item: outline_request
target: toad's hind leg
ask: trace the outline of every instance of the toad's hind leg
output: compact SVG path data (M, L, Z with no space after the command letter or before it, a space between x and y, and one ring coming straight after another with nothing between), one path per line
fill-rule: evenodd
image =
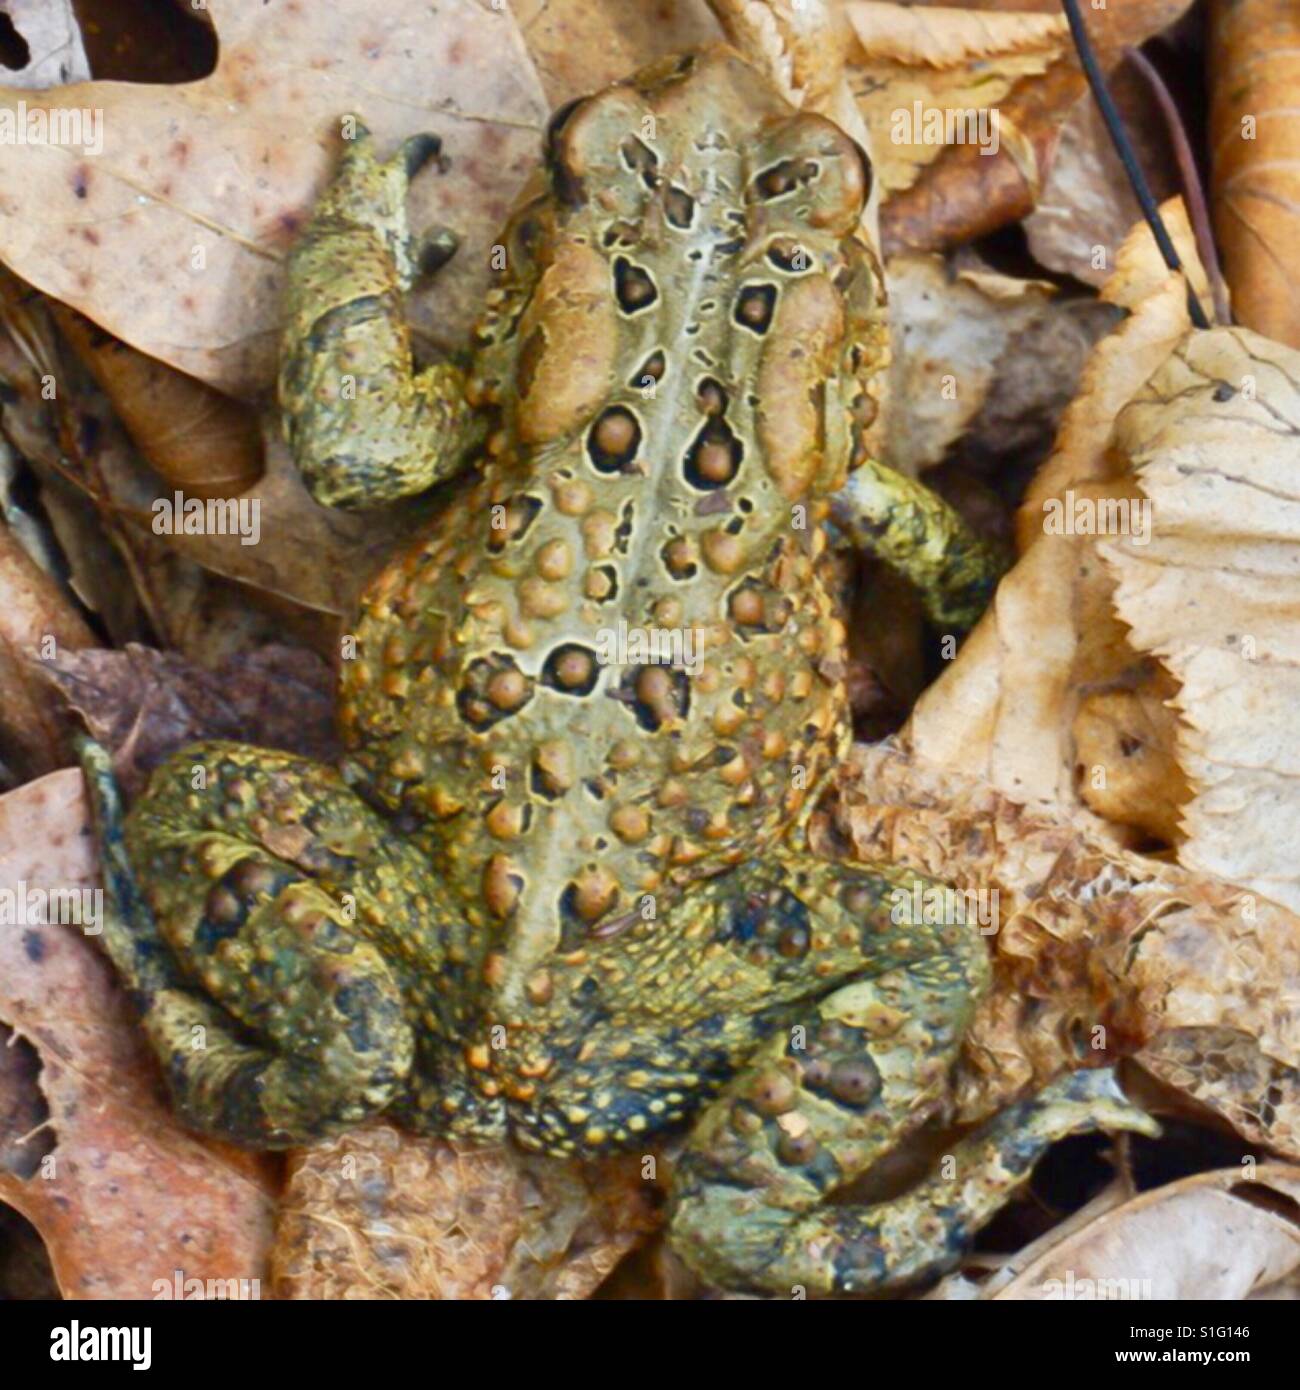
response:
M81 750L101 842L107 905L100 942L135 997L182 1119L191 1127L258 1148L291 1147L340 1130L386 1107L401 1092L412 1065L414 1041L398 970L371 940L386 921L399 924L408 958L436 970L434 909L439 893L414 856L331 771L300 759L234 744L195 745L160 767L123 829L108 754L87 740ZM202 768L206 787L195 791L195 768Z
M702 1276L719 1285L789 1296L798 1289L817 1294L878 1291L936 1274L954 1265L970 1236L998 1210L1052 1141L1066 1134L1102 1127L1155 1131L1152 1121L1124 1101L1108 1072L1071 1075L954 1146L952 1175L935 1176L899 1197L869 1205L834 1205L825 1198L863 1173L940 1108L964 1030L989 971L985 944L972 926L893 924L881 920L875 961L885 972L846 984L814 1004L802 1006L699 1118L675 1175L670 1232L674 1247ZM823 865L803 877L810 879L842 872ZM897 916L898 897L892 909L880 901L872 911Z
M358 124L336 174L289 257L286 313L282 339L279 396L289 442L303 480L319 502L341 508L372 506L418 493L455 472L483 432L465 399L462 372L452 365L438 364L416 373L402 299L416 275L450 256L456 243L447 231L435 233L421 246L411 245L404 201L411 176L440 147L436 136L413 136L388 163L375 159L370 134Z

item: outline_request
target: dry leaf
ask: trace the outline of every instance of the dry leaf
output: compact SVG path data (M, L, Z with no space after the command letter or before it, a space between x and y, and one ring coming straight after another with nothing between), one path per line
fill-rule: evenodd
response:
M917 102L923 110L1000 110L996 120L1001 126L1001 105L1020 78L1042 75L1069 47L1068 27L1060 15L984 12L934 6L921 8L862 0L844 7L857 41L850 83L871 134L875 176L888 194L911 187L924 167L940 156L945 144L926 139L913 118Z
M195 497L232 497L249 489L264 472L264 452L257 413L249 407L115 339L82 316L54 302L50 306L56 323L108 398L128 435L146 461L171 485Z
M1191 335L1154 374L1117 419L1113 448L1132 463L1154 519L1149 544L1132 535L1109 538L1099 549L1117 583L1115 603L1135 648L1158 658L1179 685L1176 755L1194 794L1182 814L1186 838L1179 861L1257 890L1298 911L1300 900L1300 643L1300 353L1243 329L1217 329Z
M1208 45L1211 93L1210 130L1213 216L1237 321L1280 342L1300 348L1300 161L1300 115L1295 96L1300 79L1300 14L1291 0L1214 0Z
M995 430L1006 441L1029 422L1054 421L1067 400L1090 343L1075 310L1059 299L1050 285L982 271L961 270L936 256L895 255L888 264L891 327L890 408L885 427L885 455L891 466L912 475L940 462L957 442L969 436L994 393L997 397Z
M28 59L27 65L6 70L10 86L25 89L42 89L90 79L90 70L79 25L71 0L6 0L4 11L19 41L26 47Z
M1143 214L1095 101L1089 92L1076 102L1064 122L1047 177L1035 207L1023 224L1030 252L1041 265L1101 288L1111 275L1119 247ZM1110 76L1107 84L1156 201L1163 201L1180 191L1177 168L1155 98L1131 64L1121 64Z
M410 199L413 230L440 222L456 229L463 243L453 268L411 298L412 323L438 344L457 347L478 313L490 275L488 251L518 186L534 166L546 106L510 13L469 0L447 0L434 24L424 0L393 0L379 9L363 0L337 0L331 5L256 5L207 0L220 40L220 63L211 77L185 85L78 84L30 101L29 107L100 110L104 153L41 144L0 144L0 257L25 280L79 310L132 346L233 395L256 391L273 379L282 256L337 157L339 117L354 110L364 116L383 151L420 130L443 135L445 165L417 180Z
M912 185L889 200L881 212L881 235L886 251L940 249L991 232L1030 213L1041 198L1064 120L1086 89L1075 55L1062 45L1061 55L1040 74L1023 75L997 103L999 145L997 152L986 156L978 144L962 143L944 146ZM1126 47L1135 47L1175 22L1189 6L1190 0L1135 0L1131 3L1085 10L1087 29L1103 71L1114 67ZM985 10L996 6L981 6L981 19L993 19Z
M1135 483L1125 476L1125 462L1109 446L1116 415L1189 330L1184 282L1164 269L1149 232L1141 225L1123 246L1104 298L1131 310L1130 318L1097 345L1083 372L1079 393L1063 415L1056 450L1030 486L1018 518L1021 559L1001 583L993 603L951 667L921 696L909 724L910 745L922 756L942 765L965 768L1020 799L1042 798L1083 811L1076 780L1076 754L1072 732L1080 703L1095 687L1117 679L1140 659L1114 611L1111 579L1095 553L1096 535L1048 532L1044 526L1053 503L1070 504L1071 520L1080 505L1100 516L1099 504L1142 500ZM1177 203L1163 209L1185 263L1196 266L1190 231Z
M94 636L56 582L35 564L7 526L0 522L0 688L5 692L0 708L0 758L20 780L28 780L67 764L69 751L64 732L30 663L94 644Z
M277 1297L319 1299L583 1298L589 1295L622 1257L656 1227L654 1188L641 1178L639 1155L586 1166L529 1159L501 1148L459 1149L447 1141L419 1138L377 1122L295 1155L272 1258Z
M1138 1196L1062 1239L991 1296L998 1300L1096 1300L1100 1299L1243 1300L1300 1270L1300 1227L1292 1214L1300 1197L1300 1168L1267 1163L1248 1173L1241 1169L1200 1173Z

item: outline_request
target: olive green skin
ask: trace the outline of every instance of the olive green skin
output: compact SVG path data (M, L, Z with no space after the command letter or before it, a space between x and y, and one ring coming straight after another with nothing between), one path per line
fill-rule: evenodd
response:
M922 585L933 614L968 620L989 583L989 558L935 498L865 457L886 341L880 269L856 233L870 174L859 148L824 117L797 112L725 48L656 66L572 109L548 134L549 190L525 201L503 237L504 261L467 377L448 365L415 372L400 300L424 254L405 229L405 183L434 145L420 137L382 164L362 131L292 255L279 391L287 433L305 482L328 505L355 507L393 500L470 469L432 528L367 586L341 671L341 770L245 745L213 742L184 750L160 769L118 836L105 761L88 749L115 915L104 944L143 1004L143 1019L186 1123L259 1148L302 1144L384 1111L413 1129L570 1155L629 1147L700 1112L674 1185L673 1238L691 1263L717 1282L772 1291L877 1289L945 1267L1056 1134L1107 1121L1140 1127L1104 1074L1081 1076L965 1146L969 1175L871 1208L827 1207L823 1199L945 1105L948 1071L989 971L986 946L967 923L911 921L909 874L812 858L805 824L850 737L843 628L820 573L830 496L857 464L872 472L858 524ZM611 638L649 628L691 637L685 670L627 655Z

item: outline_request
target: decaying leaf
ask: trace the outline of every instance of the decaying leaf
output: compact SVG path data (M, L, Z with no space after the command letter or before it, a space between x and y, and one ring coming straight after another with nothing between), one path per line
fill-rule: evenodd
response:
M312 652L277 644L233 656L207 671L176 655L129 644L124 650L93 649L65 653L39 669L93 736L114 754L115 773L129 794L141 791L151 770L175 749L198 739L246 739L255 735L260 744L329 762L339 751L334 725L333 673L330 667Z
M584 1166L526 1159L502 1148L460 1149L446 1141L417 1138L383 1124L373 1124L294 1156L273 1255L274 1289L278 1297L321 1299L583 1298L593 1291L623 1256L657 1226L655 1187L642 1178L640 1156Z
M42 1234L64 1298L151 1298L188 1280L215 1281L265 1281L273 1209L274 1165L218 1144L202 1142L180 1129L160 1091L154 1062L108 963L83 932L93 911L97 874L79 771L66 769L0 798L0 881L10 902L21 902L27 922L0 930L0 1018L10 1045L28 1049L38 1069L32 1077L9 1067L0 1074L0 1086L25 1086L25 1095L0 1099L0 1116L40 1115L40 1122L0 1138L6 1164L0 1174L0 1200L20 1210ZM50 924L51 904L35 896L56 889L73 896L84 927Z

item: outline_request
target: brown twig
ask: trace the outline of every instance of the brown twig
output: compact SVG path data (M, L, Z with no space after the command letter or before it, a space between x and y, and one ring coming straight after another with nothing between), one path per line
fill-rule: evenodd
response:
M1230 305L1218 258L1202 181L1180 113L1160 73L1139 49L1129 47L1123 54L1147 84L1160 107L1179 170L1180 180L1196 242L1199 257L1208 277L1217 321L1225 325L1232 322Z

